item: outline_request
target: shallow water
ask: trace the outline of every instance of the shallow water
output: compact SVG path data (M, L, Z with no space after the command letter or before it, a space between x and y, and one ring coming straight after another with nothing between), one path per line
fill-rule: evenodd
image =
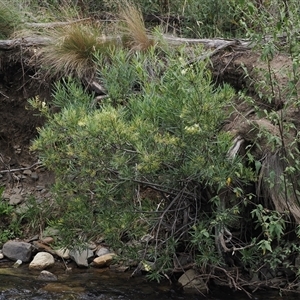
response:
M209 296L205 297L198 295L191 295L178 291L167 282L160 284L146 282L143 277L130 278L130 273L116 273L108 270L89 268L91 269L82 269L74 268L70 273L66 273L62 268L55 269L50 271L59 277L57 282L44 282L37 279L39 272L28 270L28 266L23 266L17 269L3 268L0 267L0 300L5 300L9 299L18 300L25 300L29 299L34 300L91 300L95 299L112 300L118 299L127 300L135 299L152 300L165 300L169 299L180 300L208 299L215 300L225 300L229 299L236 300L243 300L250 299L243 293L235 293L226 289L213 291ZM277 300L281 299L296 300L300 299L300 295L293 295L285 296L281 298L277 292L273 293L268 292L264 293L260 292L253 295L253 299L258 300L263 300L270 299Z

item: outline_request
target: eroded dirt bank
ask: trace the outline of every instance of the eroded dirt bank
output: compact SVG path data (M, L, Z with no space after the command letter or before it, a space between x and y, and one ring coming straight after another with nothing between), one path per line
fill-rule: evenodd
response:
M38 112L32 110L28 103L28 99L37 96L47 99L50 99L50 85L35 78L36 74L36 70L25 65L23 61L17 59L17 53L4 52L0 54L0 158L0 185L5 187L4 195L9 199L22 203L28 195L34 195L40 198L42 190L50 186L54 178L52 173L45 170L38 165L38 157L33 153L29 151L30 143L37 135L37 128L42 126L44 121L38 114ZM44 194L48 194L43 190Z

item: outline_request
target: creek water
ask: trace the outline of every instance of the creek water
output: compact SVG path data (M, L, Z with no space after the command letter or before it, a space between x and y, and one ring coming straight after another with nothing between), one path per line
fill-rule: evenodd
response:
M160 284L148 282L142 277L131 278L129 273L118 273L107 270L97 269L92 268L88 269L80 269L76 268L67 274L62 268L50 271L58 277L58 281L52 282L39 281L37 278L40 272L28 270L28 266L22 266L17 269L0 267L0 300L25 300L29 299L34 300L91 300L95 299L108 300L114 300L118 299L127 300L135 299L150 300L164 300L168 299L179 300L209 299L214 300L244 300L249 299L244 293L238 292L233 292L226 289L218 290L214 290L206 297L199 295L185 293L170 285L168 281ZM253 295L253 299L258 300L263 300L270 299L277 300L282 299L295 300L300 298L299 295L291 295L281 298L277 292L273 293L267 292L264 293L260 292Z

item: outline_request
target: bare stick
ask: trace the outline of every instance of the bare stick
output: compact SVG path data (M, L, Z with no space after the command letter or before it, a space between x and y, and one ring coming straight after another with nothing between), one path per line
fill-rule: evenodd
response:
M6 173L21 171L30 169L35 166L38 165L42 165L41 162L37 162L32 165L28 167L13 169L4 170L0 171L1 174Z

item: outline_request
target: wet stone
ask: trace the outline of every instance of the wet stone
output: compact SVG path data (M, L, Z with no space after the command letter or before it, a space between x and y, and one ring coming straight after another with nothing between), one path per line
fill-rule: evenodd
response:
M192 291L198 291L205 292L207 291L207 287L206 284L201 277L200 277L198 272L192 269L191 269L187 271L178 279L178 282L182 285L185 292Z
M29 262L31 258L32 252L32 246L30 243L13 241L8 241L3 245L3 249L2 249L4 256L14 261L16 261L19 259L24 262Z
M99 248L96 252L96 255L99 257L109 253L111 253L111 251L105 247L103 247Z
M112 263L114 256L117 254L113 253L108 253L110 254L106 254L99 257L97 257L93 260L92 265L94 267L105 267L109 266Z
M90 249L85 249L80 251L73 249L75 250L71 250L69 254L71 259L76 263L78 267L88 267L88 260L95 255L94 254Z
M41 271L41 272L38 277L38 280L47 281L56 281L58 280L57 276L50 272L45 270Z

